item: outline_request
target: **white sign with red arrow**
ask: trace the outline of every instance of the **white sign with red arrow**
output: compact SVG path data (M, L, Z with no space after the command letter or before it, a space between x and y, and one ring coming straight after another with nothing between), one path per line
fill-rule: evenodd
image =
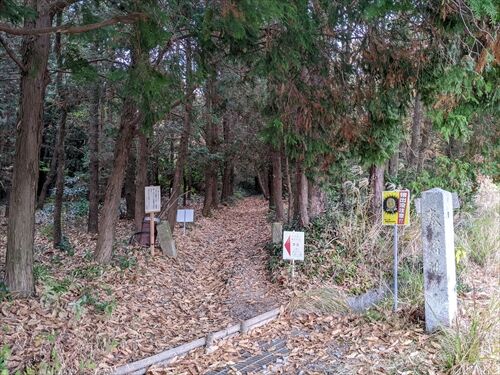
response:
M283 236L283 260L299 260L304 261L304 232L284 231Z

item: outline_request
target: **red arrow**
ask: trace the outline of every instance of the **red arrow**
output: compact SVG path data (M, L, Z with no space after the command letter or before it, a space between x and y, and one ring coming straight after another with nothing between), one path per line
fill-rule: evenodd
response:
M285 248L287 251L289 255L290 257L291 255L291 240L290 242L291 236L289 236L289 237L285 243Z

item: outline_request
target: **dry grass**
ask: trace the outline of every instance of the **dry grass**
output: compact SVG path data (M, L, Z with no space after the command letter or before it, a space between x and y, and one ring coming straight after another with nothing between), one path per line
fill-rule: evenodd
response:
M465 375L473 374L480 375L491 375L499 373L500 356L499 358L500 306L499 300L495 298L490 305L483 309L473 311L471 319L458 319L455 327L444 330L440 338L440 342L442 349L442 360L444 367L450 374Z
M349 311L345 295L341 290L332 288L319 288L303 292L301 292L292 298L288 306L288 310L292 313L312 312L319 313L343 313Z
M483 178L475 198L476 213L463 217L458 227L457 236L457 261L467 283L472 286L472 292L466 293L461 303L462 310L454 328L444 330L440 338L442 349L442 364L448 373L457 375L474 374L480 375L485 374L491 375L500 373L500 306L498 277L499 263L500 203L500 193L496 185L487 178Z

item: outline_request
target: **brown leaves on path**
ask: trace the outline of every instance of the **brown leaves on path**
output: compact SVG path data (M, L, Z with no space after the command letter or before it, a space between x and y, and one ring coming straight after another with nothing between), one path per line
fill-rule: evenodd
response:
M102 266L90 261L96 238L85 233L83 224L68 226L65 231L74 247L75 254L71 256L51 249L50 242L37 229L36 246L37 297L29 300L4 301L0 303L0 319L2 330L0 346L7 345L12 353L7 365L12 371L32 367L37 373L42 368L50 368L64 374L101 373L110 367L140 359L203 336L207 333L221 329L240 320L263 312L279 303L280 290L268 281L265 268L266 256L263 246L270 236L270 226L266 221L267 205L264 200L254 197L238 201L235 206L218 209L210 219L196 215L196 223L184 236L181 229L176 230L175 235L179 256L174 260L158 255L151 259L147 249L125 246L133 228L131 222L121 221L117 231L117 243L112 265ZM4 251L6 243L5 233L0 232L0 248Z

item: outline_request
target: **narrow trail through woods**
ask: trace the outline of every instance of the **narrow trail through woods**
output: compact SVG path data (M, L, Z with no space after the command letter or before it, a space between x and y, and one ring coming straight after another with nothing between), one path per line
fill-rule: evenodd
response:
M195 286L204 285L208 279L215 277L221 289L219 295L224 299L223 303L228 307L232 318L236 320L247 319L270 309L279 303L279 292L276 286L268 280L268 274L265 268L267 255L263 247L270 237L270 225L266 220L267 202L259 198L253 197L238 202L235 206L225 207L215 212L213 217L200 219L195 228L184 236L179 228L176 233L177 240L180 251L179 261L184 263L187 253L183 254L183 249L199 248L198 262L187 267L198 267L195 271L198 277L192 280ZM183 284L180 279L178 284Z
M266 220L267 202L258 196L240 200L229 206L222 206L209 218L204 218L196 207L196 221L184 236L182 228L176 228L175 235L178 252L177 259L167 258L159 253L152 259L147 248L130 247L125 245L131 233L131 222L120 221L117 231L117 244L112 264L104 267L92 262L89 255L95 246L95 237L86 233L84 227L76 222L67 225L65 232L74 247L75 255L53 251L50 240L43 235L44 224L37 225L36 233L37 298L0 302L0 321L5 329L0 338L0 346L7 345L12 352L8 367L14 372L42 362L51 362L51 351L56 350L62 373L95 373L90 367L96 366L98 374L110 367L132 362L198 338L264 312L279 304L284 293L269 281L266 268L267 256L264 246L271 234L270 224ZM6 238L3 225L0 237L0 249L5 249ZM85 363L90 364L88 369L81 368Z

